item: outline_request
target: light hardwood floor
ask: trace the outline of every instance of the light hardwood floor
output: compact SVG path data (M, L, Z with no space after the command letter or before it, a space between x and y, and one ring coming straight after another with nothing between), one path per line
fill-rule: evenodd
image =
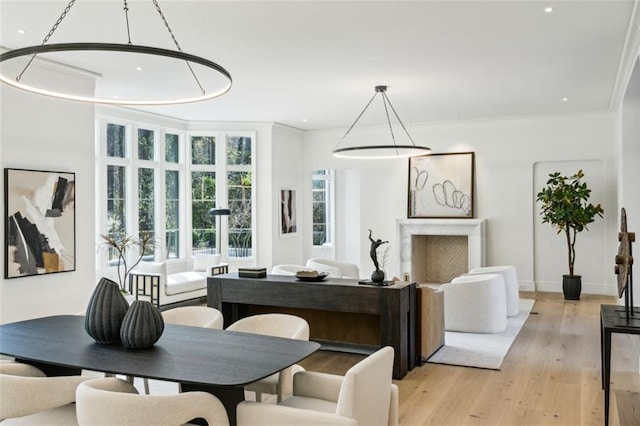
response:
M521 293L522 298L536 298L536 303L531 314L504 360L500 371L441 365L427 363L414 369L403 379L394 381L400 388L400 425L602 425L604 421L604 404L601 386L599 312L601 304L616 304L613 297L583 295L579 301L565 301L560 293ZM614 335L612 354L612 387L611 424L640 425L640 377L638 370L640 347L638 336ZM300 363L307 369L342 374L362 358L361 356L320 351Z

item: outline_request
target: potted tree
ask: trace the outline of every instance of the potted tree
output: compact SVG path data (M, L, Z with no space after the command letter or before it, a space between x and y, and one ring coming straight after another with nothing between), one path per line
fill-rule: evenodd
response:
M537 201L542 202L540 214L543 218L542 223L550 223L552 227L556 229L558 234L564 232L567 243L569 274L563 276L563 291L565 299L572 300L579 300L581 291L581 275L574 275L575 251L575 246L577 234L582 231L587 229L587 225L593 222L597 216L603 217L604 211L600 204L594 205L588 202L591 192L586 183L581 181L584 176L583 170L578 170L574 175L564 176L559 172L551 173L545 187L537 195Z

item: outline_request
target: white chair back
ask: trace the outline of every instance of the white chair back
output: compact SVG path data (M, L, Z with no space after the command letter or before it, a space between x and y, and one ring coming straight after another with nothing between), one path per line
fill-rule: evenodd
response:
M356 264L348 262L340 261L331 259L317 258L312 258L307 261L306 266L313 269L322 270L328 270L333 277L330 269L322 269L325 268L337 268L339 272L341 278L346 278L359 279L359 268Z
M376 426L386 426L389 422L389 416L393 367L394 350L390 347L384 347L358 363L348 370L344 377L337 404L336 414L356 419L359 425Z
M287 264L274 265L271 271L271 275L289 275L287 276L295 275L298 271L309 270L306 266L301 265Z
M188 392L172 395L139 395L134 387L125 381L115 378L102 378L87 381L77 388L76 408L79 425L101 425L105 426L136 425L177 425L184 424L195 418L204 418L209 425L229 426L229 420L225 409L219 399L206 392Z
M184 307L179 307L167 310L162 312L162 316L165 323L179 325L217 329L223 329L223 316L221 312L214 308L203 306L186 306Z
M243 318L230 325L226 330L231 331L250 333L279 337L305 340L309 340L309 324L302 318L293 315L285 314L263 314L255 315Z

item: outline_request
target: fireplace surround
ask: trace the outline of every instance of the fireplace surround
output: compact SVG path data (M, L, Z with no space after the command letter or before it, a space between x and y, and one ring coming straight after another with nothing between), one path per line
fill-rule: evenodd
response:
M400 276L409 273L412 280L415 280L414 262L414 254L422 256L426 251L422 245L414 245L414 243L421 240L420 236L439 236L466 237L467 253L467 259L466 272L474 268L485 266L485 220L481 219L396 219L396 234L399 259L397 263ZM461 244L460 238L454 238L447 244Z

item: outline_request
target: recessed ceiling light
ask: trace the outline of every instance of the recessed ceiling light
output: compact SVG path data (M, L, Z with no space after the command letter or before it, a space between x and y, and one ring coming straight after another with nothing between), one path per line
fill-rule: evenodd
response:
M547 7L544 9L545 13L549 13L553 12L554 9L551 7Z
M307 122L309 121L305 118L303 118L302 121L306 123Z
M18 29L17 32L19 34L25 34L25 31L21 29Z
M563 102L567 102L568 100L568 98L567 97L563 97L562 100Z
M137 67L136 68L137 71L142 71L142 67L139 66Z

